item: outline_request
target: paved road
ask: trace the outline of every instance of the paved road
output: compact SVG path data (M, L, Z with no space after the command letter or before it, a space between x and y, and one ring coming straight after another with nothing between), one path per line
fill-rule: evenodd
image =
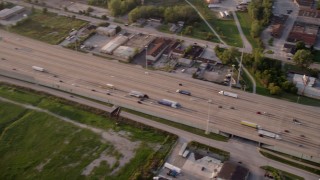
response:
M236 11L231 11L235 21L237 27L241 37L242 41L244 47L242 48L246 49L246 52L252 52L252 47L250 43L247 39L245 35L244 34L239 21L237 16L235 12Z
M210 131L219 130L269 144L293 149L317 157L320 152L320 136L319 107L310 107L288 102L234 90L239 96L239 100L217 94L221 90L230 91L227 87L193 79L181 77L166 73L153 71L149 75L145 75L144 70L133 66L103 59L86 54L76 52L57 46L53 46L27 38L9 33L4 31L0 31L5 40L0 42L0 56L6 59L1 61L0 71L24 78L33 77L37 83L79 94L126 107L203 129L206 127L208 118ZM282 141L259 137L255 129L241 125L240 120L247 120L261 125L265 129L278 133L283 137ZM147 94L152 98L139 105L136 98L128 96L129 90L138 90ZM156 101L163 98L172 100L182 104L182 109L176 109L159 105ZM194 94L190 97L175 93L176 90L182 88L190 91ZM114 84L117 90L112 90L111 95L107 95L106 83ZM46 73L32 71L33 64L47 69ZM296 118L304 123L300 126L292 124L292 118ZM256 111L266 111L270 115L257 115ZM212 106L208 104L208 99L212 99ZM284 130L290 130L292 133L284 133ZM307 138L299 137L303 133ZM235 109L229 109L232 105ZM182 87L177 84L183 83ZM303 148L297 146L301 144Z
M263 180L263 171L258 167L265 165L269 165L303 177L309 180L317 180L318 176L304 171L266 158L260 155L256 146L251 144L245 143L240 140L232 139L228 142L224 142L216 141L200 136L163 124L143 118L142 117L130 114L130 113L123 112L120 114L124 117L129 118L135 121L143 123L147 125L167 131L177 135L180 137L180 143L184 142L195 141L225 150L231 153L230 161L237 162L242 161L244 165L250 169L251 173L250 180ZM92 101L78 97L70 97L70 94L41 86L36 85L2 77L0 75L0 82L7 82L22 86L31 88L39 91L43 91L57 96L91 106L97 108L110 112L111 108L107 106L102 105Z

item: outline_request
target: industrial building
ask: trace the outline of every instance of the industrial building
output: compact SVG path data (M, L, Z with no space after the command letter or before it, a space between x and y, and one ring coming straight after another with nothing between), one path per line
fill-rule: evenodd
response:
M307 8L303 8L299 10L298 16L296 20L297 21L306 23L311 24L319 25L320 27L320 10L313 9Z
M159 58L165 50L169 45L171 42L171 40L169 39L160 38L156 38L152 43L150 46L152 46L151 47L147 54L147 59L150 63L150 60L153 64L156 60L160 59Z
M249 170L246 168L237 164L230 162L225 162L222 167L219 173L218 174L217 180L247 180L249 176Z
M101 48L100 52L108 54L112 54L114 50L118 48L120 46L127 42L129 39L128 37L123 35L120 35L116 37L110 41L105 45Z
M97 33L101 35L112 36L114 36L116 33L116 28L113 28L113 25L112 27L108 26L109 27L98 27L96 30Z
M319 30L319 26L312 24L307 24L299 22L296 22L293 27L287 39L288 42L293 42L304 41L307 46L311 46L315 44L317 36Z
M119 46L115 51L114 49L113 55L121 58L122 59L128 60L126 61L128 62L136 55L137 51L137 49L131 47L125 46Z
M10 9L6 8L0 11L0 20L5 20L15 15L24 11L25 9L24 7L20 6L15 6Z
M306 75L294 74L293 77L293 81L298 89L298 94L302 94L302 95L318 99L320 99L320 87L316 87L317 83L317 82L316 78L307 76Z
M284 25L288 18L288 15L284 15L282 14L278 16L273 16L271 28L272 29L271 31L271 35L276 38L280 38L282 34L284 27Z
M315 2L315 0L294 0L295 3L301 8L311 8Z

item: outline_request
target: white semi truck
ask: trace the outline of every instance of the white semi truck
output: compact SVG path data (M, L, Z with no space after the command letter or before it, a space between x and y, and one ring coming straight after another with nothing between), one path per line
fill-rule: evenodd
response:
M259 137L260 136L264 137L262 136L264 136L280 140L281 139L283 138L279 137L281 136L277 134L272 132L260 129L261 130L258 130Z
M233 97L234 98L238 98L238 94L230 92L224 91L220 91L219 94L226 96Z
M32 69L38 71L44 72L46 70L44 68L37 66L32 66Z
M129 92L130 97L131 96L133 96L139 98L147 98L149 97L145 94L138 91L132 90Z

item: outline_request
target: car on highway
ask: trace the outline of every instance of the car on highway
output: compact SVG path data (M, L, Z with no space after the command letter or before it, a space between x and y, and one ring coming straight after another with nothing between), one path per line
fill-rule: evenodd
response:
M260 115L263 114L259 111L258 111L255 113Z
M293 118L292 122L295 124L300 125L302 124L300 121L294 118Z

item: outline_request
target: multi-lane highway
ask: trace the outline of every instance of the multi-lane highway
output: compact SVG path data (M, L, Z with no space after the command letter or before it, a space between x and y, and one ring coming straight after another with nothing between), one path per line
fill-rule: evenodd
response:
M229 90L227 87L188 78L177 77L173 74L152 71L146 74L144 69L134 66L100 58L94 56L73 51L57 46L50 45L6 32L0 30L0 35L3 39L0 43L0 72L7 71L12 74L17 74L34 77L37 83L61 89L111 102L183 123L205 129L209 117L209 130L218 129L225 132L273 145L277 145L296 150L315 157L320 157L320 108L307 106L234 90L239 96L238 100L217 94L221 90ZM259 124L262 128L279 134L283 138L279 140L258 136L256 129L239 124L243 120ZM128 96L129 90L136 90L147 94L151 98L138 105L136 98ZM182 108L176 109L160 105L156 102L161 99L169 99L180 103ZM192 96L187 96L176 93L177 88L191 91ZM34 65L45 68L47 72L40 72L32 69ZM113 84L116 89L112 90L107 88L106 84ZM292 122L294 118L301 122L301 126ZM258 111L268 113L259 115ZM179 86L180 82L184 86ZM207 103L211 99L211 104Z

